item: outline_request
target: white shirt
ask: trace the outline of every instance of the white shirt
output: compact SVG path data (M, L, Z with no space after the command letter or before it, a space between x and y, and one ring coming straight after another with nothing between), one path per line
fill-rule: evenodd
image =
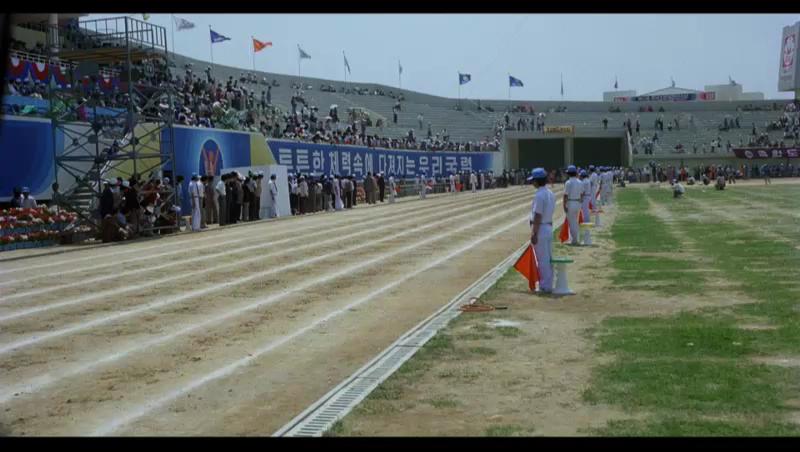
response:
M201 183L198 181L191 181L188 187L190 195L193 198L202 198L203 194L203 191L201 187Z
M589 178L591 185L591 196L594 196L596 193L598 188L599 180L598 174L596 172L592 172Z
M530 217L531 224L533 221L535 214L541 214L541 223L544 224L552 225L552 219L555 206L555 198L553 193L546 186L538 187L533 200Z
M33 208L37 207L37 204L34 198L34 197L29 195L28 199L23 197L22 196L21 203L22 208Z
M216 185L215 189L219 197L220 196L226 196L226 188L225 184L221 179Z
M588 205L589 202L592 198L593 193L591 181L588 177L581 180L580 181L583 185L584 190L583 193L584 194L583 203Z
M564 192L567 196L567 201L581 201L581 197L584 191L584 185L580 180L575 177L570 177L565 184Z
M270 180L269 183L269 191L271 196L273 200L277 197L278 191L277 185L275 181Z

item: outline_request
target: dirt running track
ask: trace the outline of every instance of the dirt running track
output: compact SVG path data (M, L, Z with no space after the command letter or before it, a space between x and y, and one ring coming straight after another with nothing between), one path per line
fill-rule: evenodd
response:
M451 196L257 224L124 245L0 263L0 434L21 435L269 435L512 252L528 237L527 217L533 190L520 187Z

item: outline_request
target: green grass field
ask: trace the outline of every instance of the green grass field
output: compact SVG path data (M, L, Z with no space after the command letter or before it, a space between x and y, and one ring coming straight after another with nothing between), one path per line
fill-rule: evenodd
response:
M474 434L486 436L523 436L539 434L567 434L615 436L800 436L800 279L794 275L800 266L800 215L797 211L800 185L777 185L738 187L724 191L692 187L683 199L673 199L670 190L638 186L616 191L614 224L596 232L595 237L603 242L601 260L586 260L587 251L556 244L556 254L583 256L584 271L603 271L604 280L590 280L586 295L558 300L546 300L528 295L526 284L512 268L481 299L486 302L511 305L508 310L485 315L463 315L454 320L367 398L358 408L331 429L328 435L395 434ZM614 307L618 300L635 293L637 313ZM560 319L559 328L574 328L566 336L541 331L550 325L546 319ZM519 327L491 327L487 321L492 316L518 322ZM559 397L559 391L568 391L561 380L571 375L574 396ZM569 410L556 422L549 410ZM593 423L594 412L612 413ZM413 425L424 415L426 429ZM547 375L534 370L549 363ZM555 353L572 354L560 361ZM573 341L560 349L560 340ZM576 378L584 368L585 378Z
M748 302L728 307L712 307L665 317L635 318L618 317L606 319L599 327L598 352L615 355L614 363L595 369L591 388L584 393L586 401L612 403L646 416L644 420L614 422L592 433L606 435L799 435L800 426L786 421L788 415L798 410L797 401L800 394L800 372L797 367L782 367L757 363L753 358L796 357L800 352L800 314L798 300L800 280L792 275L800 263L800 229L788 206L800 193L800 186L771 186L732 191L691 190L686 199L674 200L668 190L620 190L618 196L620 215L611 232L617 247L613 255L613 265L618 272L615 283L623 287L646 288L655 295L693 294L700 297L710 293L746 297ZM746 323L763 327L752 329L741 328Z

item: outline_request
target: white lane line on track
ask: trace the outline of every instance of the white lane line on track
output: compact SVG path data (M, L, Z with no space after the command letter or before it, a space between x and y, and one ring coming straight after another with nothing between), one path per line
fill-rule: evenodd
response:
M124 244L105 247L96 255L80 257L61 256L64 260L7 269L0 269L0 275L27 271L55 266L72 265L78 262L108 258L116 259L121 255L135 253L172 246L189 245L196 242L212 240L217 235L224 233L227 238L251 235L254 227L271 223L266 221L231 230L222 229L207 230L200 235L188 234L182 236L157 239L158 241L169 240L170 243L158 243L153 245L138 247L139 243ZM355 214L334 216L333 221L344 220L348 216L361 214L362 210L351 210L346 213L355 212ZM399 207L403 211L412 211L415 206L409 204L408 206L403 205ZM436 197L433 201L445 200L445 197ZM304 227L303 230L312 229L319 225ZM115 249L121 246L130 247L124 250ZM93 249L88 249L84 251L92 253ZM79 254L85 250L74 251ZM492 195L484 195L487 197Z
M247 245L242 247L229 249L211 254L205 254L193 258L167 262L163 264L127 271L123 275L127 277L145 272L150 272L194 262L207 261L216 257L228 255L231 253L261 249L275 245L304 239L295 235L300 232L287 231L294 236L273 242L268 242L257 245ZM84 286L110 280L118 279L121 275L115 274L108 274L78 281L21 292L3 296L0 300L0 304L10 301L39 295L73 287ZM247 241L256 241L261 238L256 235L237 240L238 242ZM329 230L309 235L305 237L324 235L333 230ZM379 223L382 218L374 218L366 223ZM145 256L134 260L152 259L157 256ZM167 254L185 253L186 249L181 249ZM334 229L343 229L353 225L343 225ZM114 262L115 265L124 265L126 261ZM493 195L492 200L495 196L500 197L503 195ZM389 218L395 218L394 214ZM236 263L241 265L242 261ZM101 265L102 268L108 265ZM316 229L320 227L310 227ZM64 273L72 273L68 271ZM167 281L159 281L162 283Z
M282 338L266 344L246 357L242 358L201 377L178 389L171 391L155 400L147 402L130 410L124 415L102 425L94 430L89 436L102 436L107 435L172 401L192 390L196 389L212 381L228 376L238 369L249 364L269 352L302 335L323 323L341 315L349 310L367 302L418 275L445 262L485 241L510 229L520 223L528 219L526 215L495 231L450 253L399 279L380 288L342 308L336 310Z
M111 254L107 256L80 258L74 261L43 264L47 266L62 265L69 265L70 269L65 271L59 270L59 276L109 267L112 262L115 266L122 265L127 265L131 263L146 260L153 260L161 257L184 253L186 248L174 250L127 259L118 260L117 255L129 253L127 251ZM282 233L273 230L255 229L260 223L252 224L254 228L228 234L223 237L227 238L245 236L241 238L212 243L214 248L268 237L272 235L276 236L289 235L295 236L305 231L319 229L319 225L310 225L305 227L289 230ZM41 274L21 279L17 278L6 281L0 281L0 287L11 285L48 277L50 275ZM97 260L100 259L110 259L107 263L75 268L73 263L84 260ZM395 217L416 209L411 206L401 206L401 210L393 210L386 217ZM335 230L343 228L345 224L337 225L339 223L346 223L345 216L340 216L334 223L325 225L326 227L333 226ZM167 243L154 247L147 247L138 249L140 250L155 248L171 247L177 245L187 244L187 240L177 243ZM494 192L482 195L479 200L502 195L501 193ZM436 206L430 204L423 207L418 207L419 210L429 210ZM203 237L205 244L214 237ZM5 272L19 271L23 269L14 269ZM254 233L262 235L257 237ZM0 270L0 274L5 273Z
M404 231L375 241L365 242L354 247L346 248L266 271L256 273L230 281L155 302L147 303L136 308L120 312L69 327L18 340L0 347L0 356L25 347L58 337L87 329L165 306L220 290L284 271L326 259L336 255L343 254L408 235L417 233L452 221L452 219L475 214L475 210ZM414 245L411 249L418 247L432 240L427 239ZM500 204L504 205L519 202L516 198ZM479 210L484 210L499 207L495 204ZM433 237L442 237L454 232L450 232ZM383 257L379 257L368 262L376 262ZM293 289L285 294L291 293L298 289ZM360 264L357 268L362 268L364 264ZM506 214L502 211L499 215ZM462 230L467 227L457 229Z
M339 277L347 276L361 269L396 255L419 248L429 243L434 242L453 234L492 220L497 217L507 214L507 212L502 212L481 219L458 228L429 238L420 242L403 247L388 254L378 256L353 266L348 267L336 272L304 283L294 287L261 299L257 299L248 305L240 306L221 315L215 316L196 324L185 327L172 333L141 342L137 345L76 367L60 375L56 376L51 372L28 380L26 384L16 388L5 388L0 395L0 403L4 403L13 398L15 394L31 393L59 380L77 375L90 370L95 367L121 359L133 353L158 346L175 338L239 316L249 311L273 304L290 295L320 284L326 283Z
M0 322L6 321L50 310L79 304L113 295L142 290L149 287L159 286L169 282L213 272L223 269L234 268L273 257L316 247L323 246L363 234L362 230L353 233L323 241L308 244L242 259L232 262L220 264L204 269L187 272L141 283L89 294L84 296L20 310L0 316ZM459 211L485 205L498 200L494 196L490 199L484 199L474 204L456 207L453 211ZM292 241L297 238L290 238L266 244L246 247L245 249L249 251ZM397 225L416 222L421 219L438 216L438 212L410 218L400 221ZM388 220L384 216L358 224L364 226L382 222ZM212 254L183 261L182 264L203 260L216 256ZM128 272L125 276L158 269L157 266ZM329 234L333 229L303 237L308 238L313 236ZM336 229L352 228L352 225L344 225ZM229 250L223 254L240 250Z

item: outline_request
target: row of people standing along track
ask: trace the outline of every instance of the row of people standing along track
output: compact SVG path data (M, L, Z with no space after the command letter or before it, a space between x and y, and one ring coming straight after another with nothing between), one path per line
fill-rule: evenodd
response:
M396 197L411 193L418 194L420 199L425 199L428 193L455 193L469 189L473 192L499 186L491 172L453 173L438 179L434 176L429 176L424 172L419 173L411 182L397 176L393 173L386 174L382 172L374 173L368 172L360 182L354 175L343 176L339 175L288 174L288 188L292 215L301 215L323 211L336 211L353 208L360 202L368 204L385 203L394 203Z
M588 169L579 169L572 165L567 168L569 179L565 182L562 205L566 216L566 222L562 227L568 228L569 244L575 246L592 244L589 228L583 228L583 235L579 234L581 224L590 222L590 215L594 210L596 221L599 221L600 206L610 204L613 196L614 172L611 167L597 167L590 165ZM547 295L553 292L552 248L553 242L553 217L556 205L556 198L553 192L546 186L553 183L547 171L542 168L534 168L527 179L536 189L532 203L529 222L531 229L530 241L533 247L538 271L538 294ZM567 234L561 234L562 241Z

